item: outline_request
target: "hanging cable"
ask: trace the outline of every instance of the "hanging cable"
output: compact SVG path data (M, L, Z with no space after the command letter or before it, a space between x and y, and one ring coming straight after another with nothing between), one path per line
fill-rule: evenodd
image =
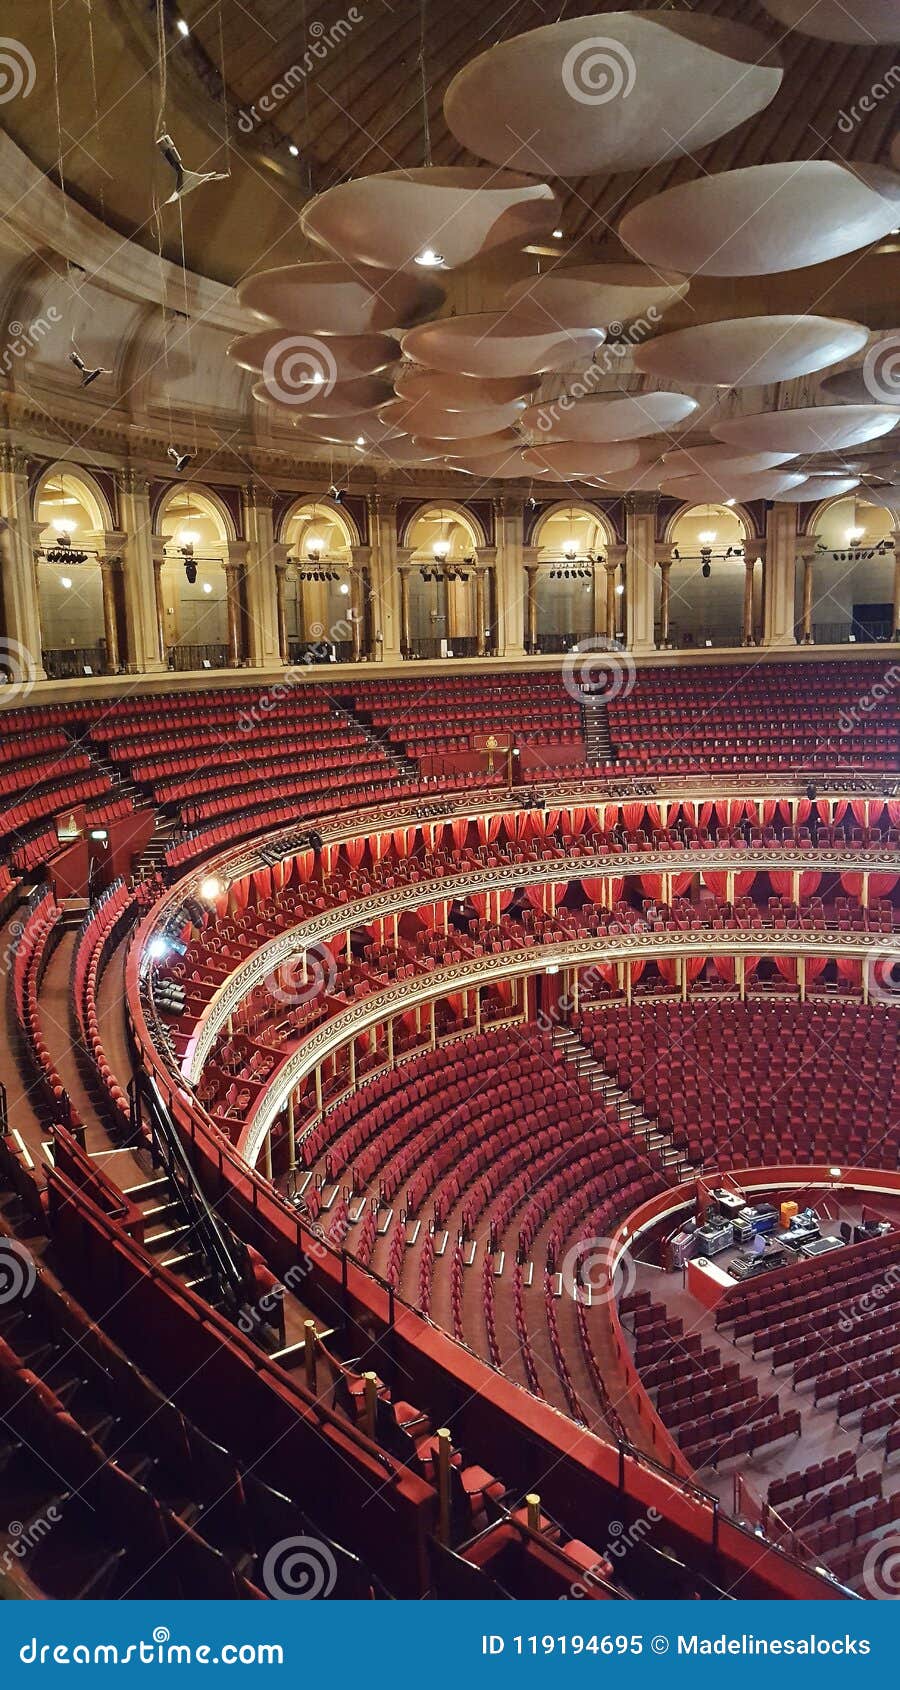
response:
M58 173L60 185L63 195L63 212L66 225L68 227L68 209L63 158L63 135L61 118L59 57L56 32L55 9L55 0L49 0L50 33L51 37L54 75L53 75L58 151Z
M425 167L431 167L432 161L431 140L426 61L427 14L428 0L420 0L420 40L419 61L422 95L424 160Z
M218 0L219 71L222 85L222 96L224 127L224 139L226 172L230 177L231 171L230 124L229 101L229 94L226 76L224 37L223 7L222 0Z
M167 81L167 58L165 0L156 0L157 44L159 79L159 100L157 120L157 137L166 132Z

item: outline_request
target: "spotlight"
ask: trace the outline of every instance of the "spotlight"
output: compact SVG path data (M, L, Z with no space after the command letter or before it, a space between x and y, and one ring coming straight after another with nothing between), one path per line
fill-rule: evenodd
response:
M711 574L711 566L708 559L704 559L702 564L701 573L704 578L709 578Z
M74 520L67 518L55 518L51 525L59 537L59 544L64 545L70 543L69 536L74 532L76 525Z
M208 582L203 582L202 589L204 594L209 595L212 593L212 585Z
M183 19L178 19L176 25L178 33L184 38L188 37L190 33L189 24Z
M698 538L701 546L714 544L717 537L717 531L711 530L706 530L699 533Z
M288 149L290 156L295 157L293 158L299 157L300 149L295 144L291 143Z
M416 256L414 261L418 266L426 268L432 268L441 267L444 262L442 255L431 247L426 247L423 251Z
M63 589L68 590L72 588L72 581L71 577L65 576L60 577L60 585Z
M559 240L564 238L564 232L561 228L553 229L553 238Z

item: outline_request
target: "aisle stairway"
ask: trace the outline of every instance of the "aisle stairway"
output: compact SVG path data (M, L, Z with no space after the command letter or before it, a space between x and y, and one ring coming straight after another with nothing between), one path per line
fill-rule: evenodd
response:
M585 1047L575 1032L566 1027L557 1027L552 1034L552 1045L574 1069L580 1081L586 1082L591 1090L601 1093L605 1102L613 1106L624 1128L634 1136L645 1150L658 1153L666 1170L675 1183L692 1176L696 1171L674 1144L670 1136L648 1117L632 1099L629 1092L619 1084Z
M358 707L352 697L344 696L340 702L334 702L335 713L362 732L371 746L386 756L392 766L406 783L420 779L418 765L399 750L397 744L390 739L387 732L381 732L374 727L371 715Z
M589 691L582 689L581 710L586 757L588 764L607 764L615 760L611 739L608 706L605 700L598 698Z

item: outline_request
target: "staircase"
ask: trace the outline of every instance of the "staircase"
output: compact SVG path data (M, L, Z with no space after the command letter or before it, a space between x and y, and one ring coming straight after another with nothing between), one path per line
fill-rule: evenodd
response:
M618 1118L647 1152L654 1151L676 1184L693 1176L697 1171L673 1143L669 1135L660 1129L658 1123L646 1115L632 1099L629 1092L619 1084L585 1047L575 1032L566 1026L553 1030L551 1043L575 1071L580 1081L587 1083L591 1090L602 1094L604 1103L615 1108Z
M341 703L334 702L333 707L336 715L363 733L369 744L383 754L405 782L412 782L419 779L419 772L417 764L398 750L385 732L375 729L370 716L356 708L351 699L346 699Z
M156 811L154 831L134 866L134 880L146 879L163 870L165 853L172 841L175 830L175 820Z
M139 1207L145 1219L144 1247L189 1288L207 1297L213 1306L220 1306L209 1294L213 1289L211 1272L202 1252L196 1241L189 1214L172 1180L163 1173L125 1190L123 1194Z
M585 746L586 758L589 764L607 764L615 760L611 739L608 706L606 701L583 690L581 701L582 728Z

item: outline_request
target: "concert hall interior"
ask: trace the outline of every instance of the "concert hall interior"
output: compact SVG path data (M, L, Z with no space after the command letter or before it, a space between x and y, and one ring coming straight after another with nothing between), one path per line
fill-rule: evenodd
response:
M7 1009L0 1038L0 1599L859 1601L900 1595L900 81L898 0L654 0L629 10L551 0L5 0L0 60L0 938Z

